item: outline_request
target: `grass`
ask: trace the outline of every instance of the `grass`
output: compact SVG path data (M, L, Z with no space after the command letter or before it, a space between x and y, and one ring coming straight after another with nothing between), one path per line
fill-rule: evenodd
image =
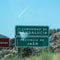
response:
M55 53L52 59L53 60L60 60L60 53Z
M42 60L52 60L53 54L52 52L48 51L49 52L45 51L42 51L41 57L42 55Z
M22 60L60 60L60 53L54 53L42 51L42 52L39 56L35 55L35 56L26 57L23 59ZM19 59L16 57L13 57L4 59L5 60L21 60ZM1 58L0 60L2 60Z
M52 53L48 52L44 52L39 56L31 56L31 57L24 59L27 60L60 60L60 53Z
M6 58L4 59L5 58L0 59L1 60L16 60L15 57L11 57L13 58Z

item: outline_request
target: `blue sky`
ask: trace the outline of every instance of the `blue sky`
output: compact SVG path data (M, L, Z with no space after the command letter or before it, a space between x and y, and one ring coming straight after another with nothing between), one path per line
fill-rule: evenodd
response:
M0 0L0 34L6 35L7 36L11 38L14 37L15 33L15 26L18 25L46 25L50 27L51 28L60 28L60 0Z

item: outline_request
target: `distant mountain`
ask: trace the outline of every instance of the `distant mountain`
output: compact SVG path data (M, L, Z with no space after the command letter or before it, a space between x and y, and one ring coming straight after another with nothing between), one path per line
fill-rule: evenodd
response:
M10 38L4 35L0 34L0 38Z

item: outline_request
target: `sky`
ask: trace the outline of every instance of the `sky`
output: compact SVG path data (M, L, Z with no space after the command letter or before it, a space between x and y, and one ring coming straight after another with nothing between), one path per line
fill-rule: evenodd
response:
M6 35L7 36L11 38L15 37L15 26L18 25L35 25L44 26L46 26L44 25L49 26L50 29L59 28L60 28L60 0L0 0L0 34Z

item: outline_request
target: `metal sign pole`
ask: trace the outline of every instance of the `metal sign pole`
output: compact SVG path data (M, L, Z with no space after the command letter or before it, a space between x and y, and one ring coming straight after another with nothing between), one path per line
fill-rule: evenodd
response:
M20 60L22 60L22 49L21 47L20 54Z
M18 60L22 60L22 48L17 48L18 54L17 52L17 56Z

